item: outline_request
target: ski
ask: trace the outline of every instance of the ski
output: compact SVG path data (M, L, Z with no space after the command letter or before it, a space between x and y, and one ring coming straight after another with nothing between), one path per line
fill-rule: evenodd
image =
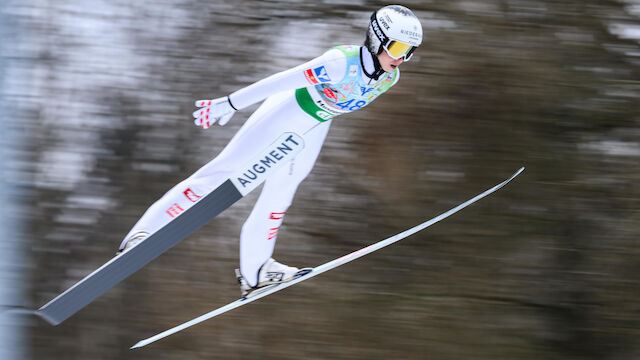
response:
M131 349L139 348L147 345L209 319L244 305L248 304L261 298L306 280L378 250L401 240L426 228L446 218L477 201L485 197L506 185L523 171L525 167L522 167L506 180L463 203L441 214L414 227L388 238L321 265L302 275L288 282L271 285L256 290L250 293L248 297L242 298L182 324L151 337L140 341L131 347Z
M282 164L294 158L304 147L304 140L296 133L284 133L269 146L256 156L237 173L232 176L210 193L198 199L196 203L185 211L179 214L170 222L134 247L115 257L33 313L54 325L58 325L108 290L138 270L208 222L260 185Z

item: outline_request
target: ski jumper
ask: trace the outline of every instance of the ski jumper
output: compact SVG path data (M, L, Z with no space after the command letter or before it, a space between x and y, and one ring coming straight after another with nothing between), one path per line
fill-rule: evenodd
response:
M365 75L373 73L373 57L366 48L350 45L334 47L317 58L293 68L273 75L229 95L229 100L236 109L242 109L266 99L262 105L253 113L218 156L169 191L149 208L126 236L121 249L129 237L142 231L152 234L213 190L234 174L258 152L270 145L285 132L294 132L304 138L304 149L292 160L282 166L266 180L262 191L251 213L242 228L240 239L240 268L244 278L252 286L256 285L259 269L272 255L279 227L299 185L310 172L314 165L334 117L366 106L396 83L399 78L399 69L385 73L375 80Z

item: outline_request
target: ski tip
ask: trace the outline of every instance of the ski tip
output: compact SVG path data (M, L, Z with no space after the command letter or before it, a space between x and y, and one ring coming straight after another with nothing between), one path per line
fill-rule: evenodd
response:
M512 175L511 175L507 181L508 182L515 178L516 177L520 174L525 170L525 168L524 166L520 168Z

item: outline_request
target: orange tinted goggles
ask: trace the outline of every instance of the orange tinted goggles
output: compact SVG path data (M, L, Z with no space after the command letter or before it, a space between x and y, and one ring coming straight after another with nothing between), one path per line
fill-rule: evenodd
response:
M394 59L404 58L404 61L408 61L411 57L416 47L399 41L391 40L384 47L388 55Z

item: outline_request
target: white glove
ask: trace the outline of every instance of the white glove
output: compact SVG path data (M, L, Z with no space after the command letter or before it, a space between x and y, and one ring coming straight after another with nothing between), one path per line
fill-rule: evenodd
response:
M194 123L204 129L208 128L217 122L220 126L224 126L230 119L236 111L236 110L231 104L228 97L224 97L211 100L199 100L195 102L195 105L201 109L194 112L193 115L195 119Z

